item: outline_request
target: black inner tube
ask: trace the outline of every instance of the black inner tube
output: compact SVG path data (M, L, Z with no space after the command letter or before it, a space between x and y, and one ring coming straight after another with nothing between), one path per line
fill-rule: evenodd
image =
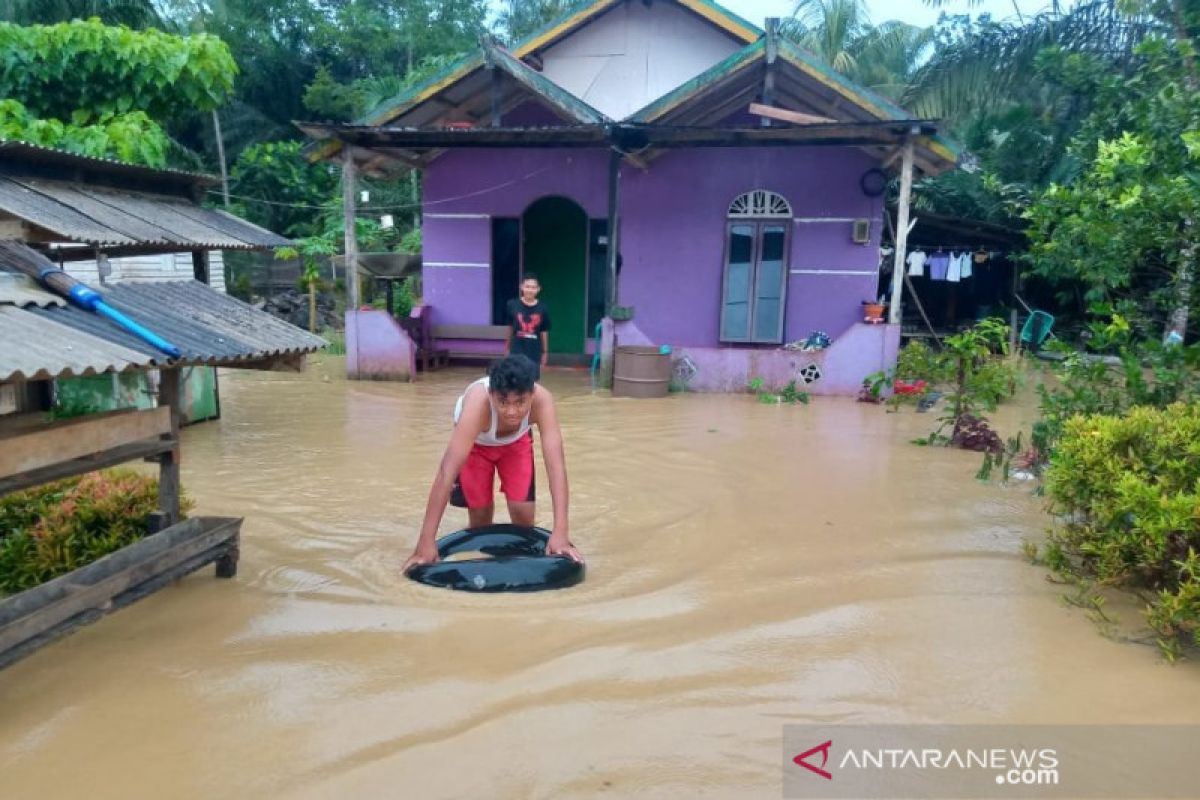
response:
M541 528L529 528L508 524L496 524L481 528L461 530L443 537L436 542L441 559L458 553L479 552L491 557L440 562L416 567L407 572L409 578L428 585L465 591L484 592L530 592L564 588L581 583L585 573L584 565L566 556L547 556L544 549L551 533Z

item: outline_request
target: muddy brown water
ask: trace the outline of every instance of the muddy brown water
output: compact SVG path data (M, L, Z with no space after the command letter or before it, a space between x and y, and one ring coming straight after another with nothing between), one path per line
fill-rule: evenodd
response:
M182 472L200 513L245 516L241 570L235 582L216 581L208 568L0 672L0 798L342 798L779 797L781 726L790 723L948 722L975 723L1200 722L1200 669L1191 663L1168 667L1152 647L1106 639L1020 552L1023 538L1040 536L1048 519L1027 487L979 484L976 454L912 446L908 440L929 430L933 414L891 413L849 400L818 398L809 407L772 407L745 396L678 396L652 400L617 400L589 391L586 373L551 372L545 381L561 400L572 494L572 537L588 556L588 580L569 591L487 597L422 587L397 575L416 535L428 486L449 430L452 401L476 372L455 368L413 385L344 382L335 360L322 360L302 375L222 373L223 420L186 430ZM549 522L549 493L538 455L539 522ZM1029 418L1029 403L999 414L1001 427ZM441 531L465 525L465 512L451 508Z

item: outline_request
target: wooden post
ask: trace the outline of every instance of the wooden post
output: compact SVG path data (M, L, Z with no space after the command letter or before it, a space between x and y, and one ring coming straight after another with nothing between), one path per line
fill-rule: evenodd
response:
M496 67L494 54L489 43L484 42L484 51L485 65L490 77L490 127L497 127L501 126L502 108L502 76L500 70Z
M222 131L221 129L218 111L214 108L212 111L212 117L214 128L214 136L218 151L218 156L224 204L227 209L230 204L230 200L226 162Z
M774 67L778 51L779 18L772 17L766 19L766 49L764 82L762 96L762 104L769 106L774 104L774 86L775 82ZM762 116L760 120L761 127L770 127L772 123L770 117Z
M196 250L191 252L194 278L198 281L207 285L211 285L210 257L207 251Z
M355 193L356 181L353 148L348 144L343 145L342 171L345 256L346 256L345 275L347 294L347 310L356 311L359 305L359 292L357 262L356 217L355 210L356 206Z
M622 158L621 153L614 149L610 153L608 189L608 267L610 284L608 295L608 313L611 317L612 309L618 304L618 260L620 256L619 243L619 172Z
M165 518L165 525L169 527L180 520L180 453L178 441L181 424L181 371L177 368L169 368L160 370L159 405L170 409L171 434L165 434L160 438L173 438L177 444L172 450L159 456L159 507Z
M889 312L889 324L900 325L902 320L902 304L903 280L906 268L905 264L910 212L910 207L913 173L914 143L910 135L903 145L901 173L901 183L897 222L894 261L892 294Z

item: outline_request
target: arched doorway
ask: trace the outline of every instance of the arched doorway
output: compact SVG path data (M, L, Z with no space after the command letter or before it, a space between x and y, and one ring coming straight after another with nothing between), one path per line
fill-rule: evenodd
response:
M588 219L584 209L568 198L553 196L537 200L527 208L522 220L523 234L523 273L536 273L542 286L541 299L545 302L551 316L550 349L551 353L567 353L578 354L584 352L587 279L587 241Z

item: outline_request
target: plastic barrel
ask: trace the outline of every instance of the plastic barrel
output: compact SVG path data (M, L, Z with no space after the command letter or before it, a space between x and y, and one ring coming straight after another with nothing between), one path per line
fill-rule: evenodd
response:
M613 397L651 398L666 396L669 392L672 367L669 353L663 353L658 346L617 346L615 353L613 384Z

